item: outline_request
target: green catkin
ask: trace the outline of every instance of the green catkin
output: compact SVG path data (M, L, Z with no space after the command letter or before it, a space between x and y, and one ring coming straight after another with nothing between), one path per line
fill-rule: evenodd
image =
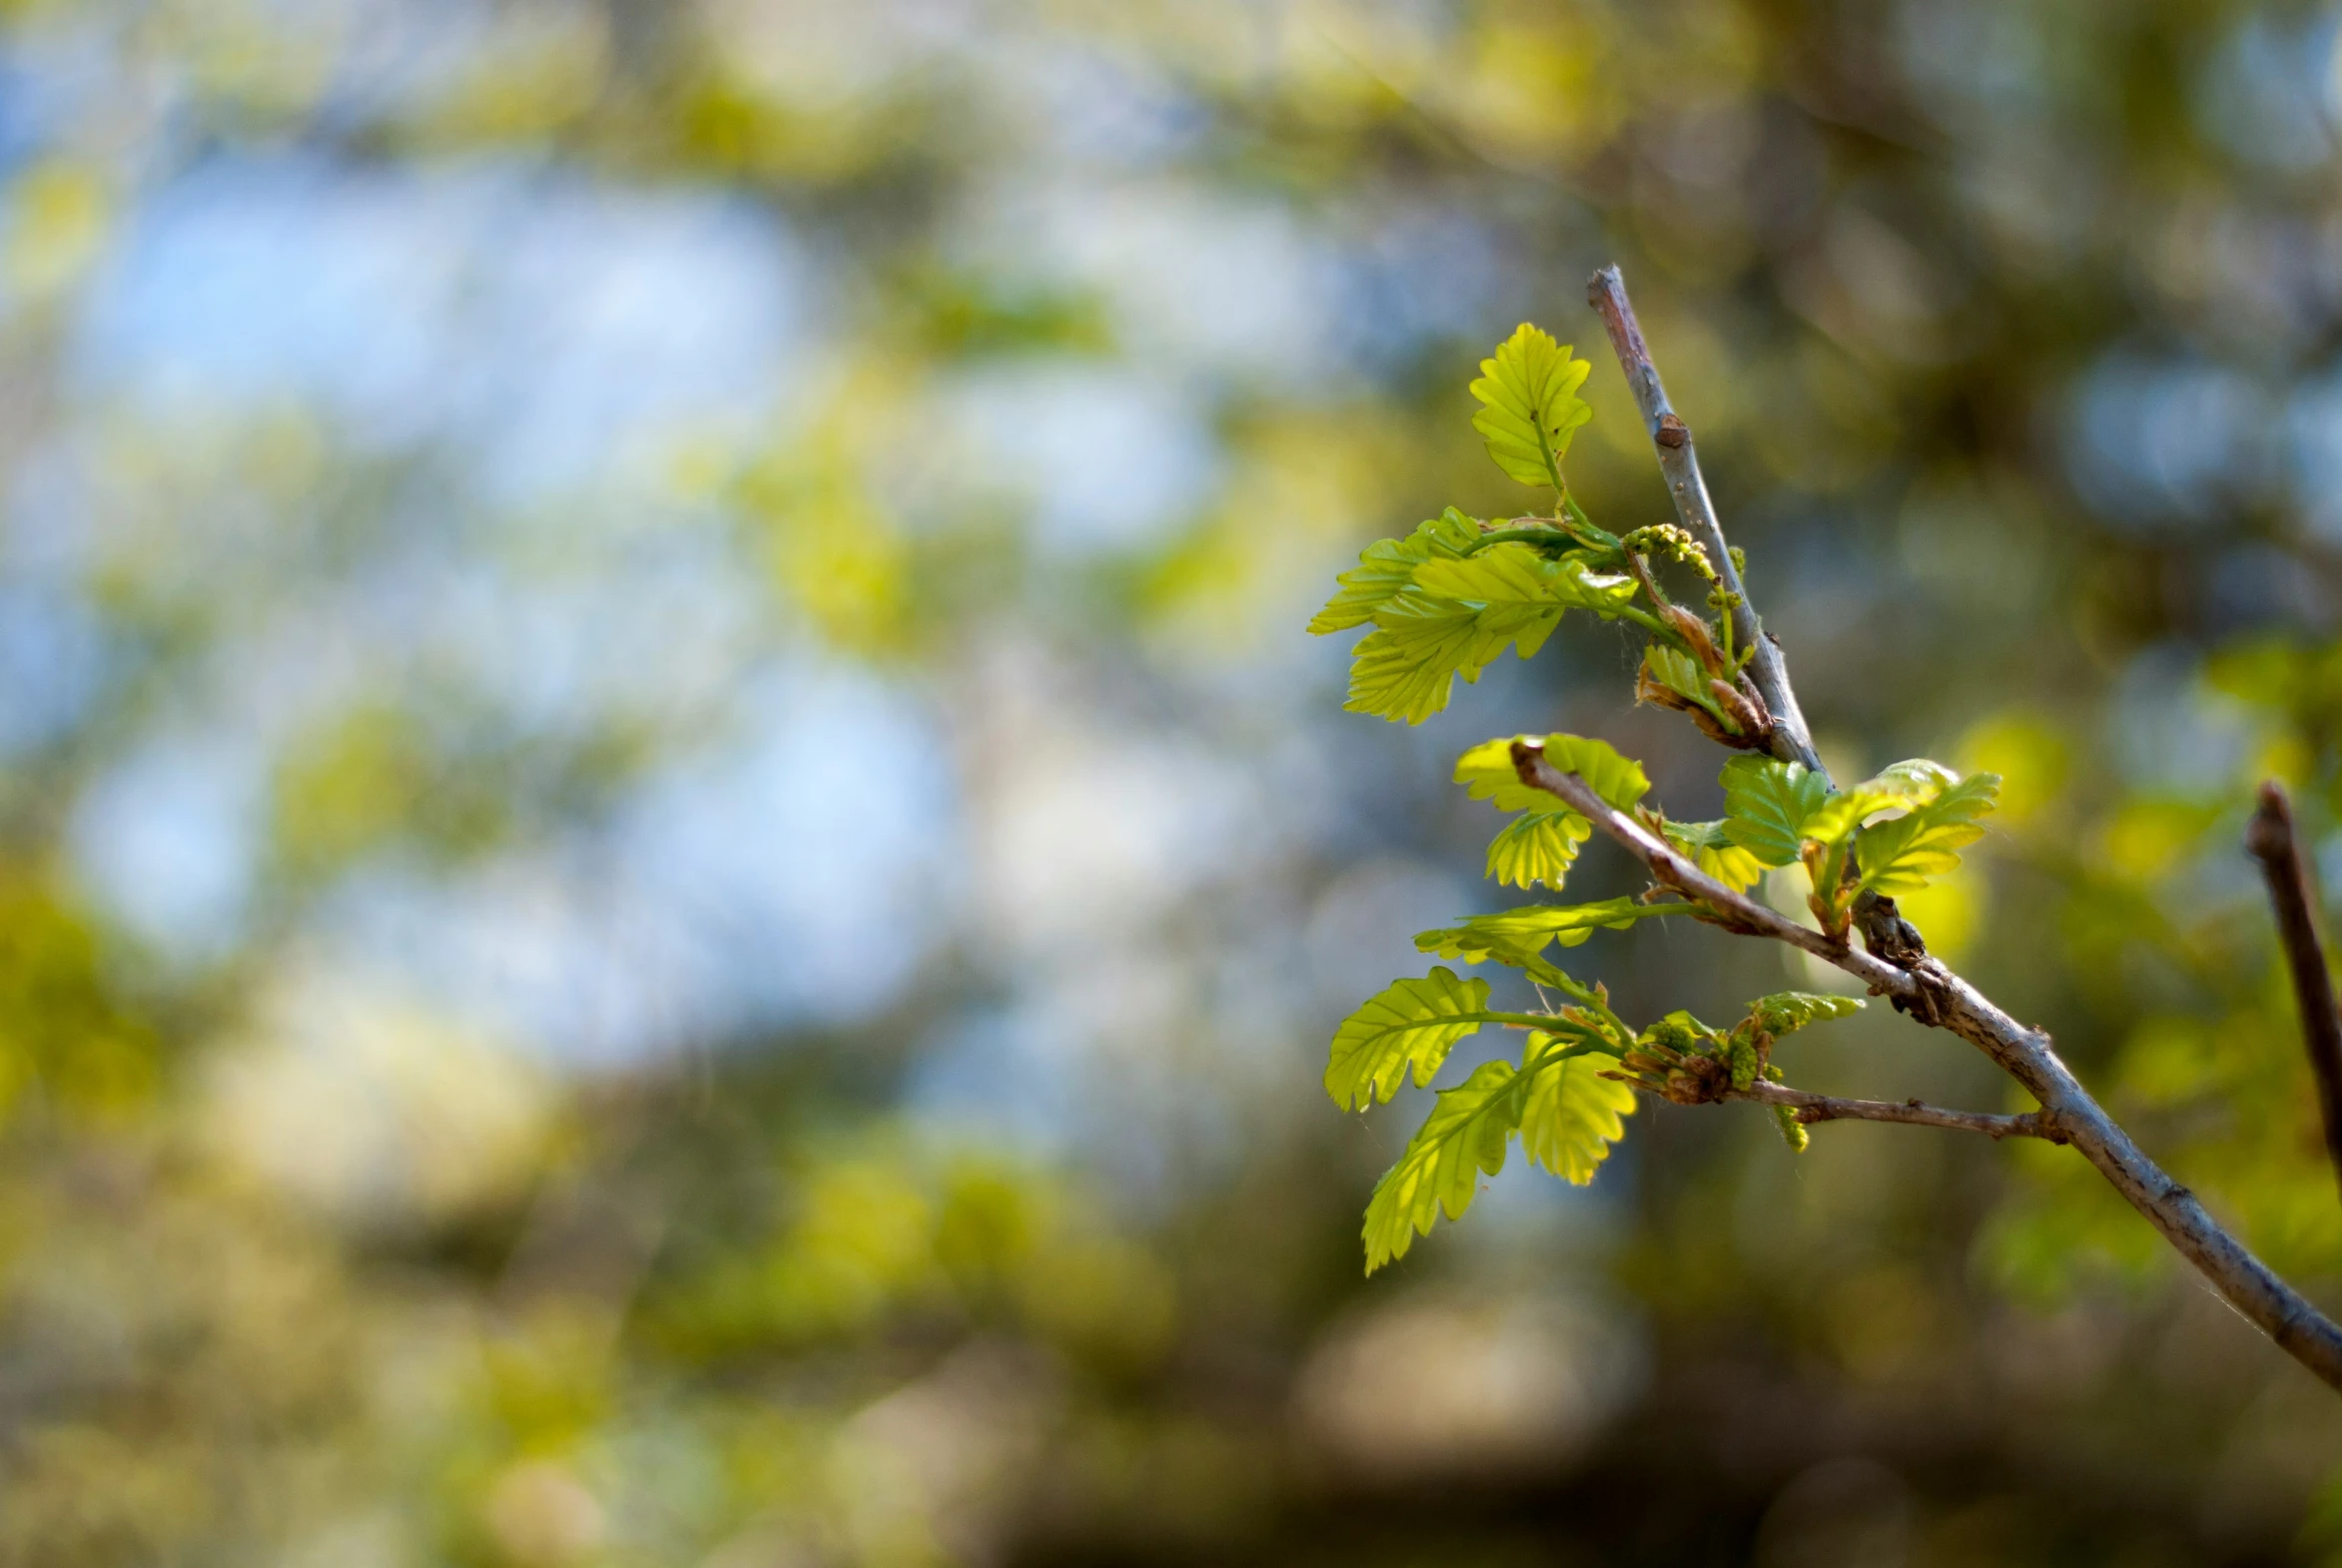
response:
M1803 1154L1810 1144L1810 1133L1805 1123L1799 1119L1796 1109L1786 1106L1774 1106L1772 1110L1784 1140L1792 1153Z
M1655 524L1633 530L1620 540L1621 548L1633 552L1654 555L1664 555L1680 563L1687 564L1712 585L1720 579L1704 547L1683 528L1675 524Z

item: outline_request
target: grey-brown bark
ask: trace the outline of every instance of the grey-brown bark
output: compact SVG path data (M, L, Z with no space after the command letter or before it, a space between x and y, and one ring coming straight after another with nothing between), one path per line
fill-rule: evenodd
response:
M1797 762L1828 778L1796 696L1779 642L1764 631L1725 535L1701 470L1692 431L1671 404L1616 266L1595 271L1588 283L1588 299L1601 318L1650 435L1680 522L1706 548L1727 592L1739 600L1732 610L1735 644L1754 648L1748 673L1772 716L1771 753L1781 760ZM1891 899L1867 891L1857 899L1852 916L1872 949L1889 957L1915 959L1926 955L1924 939Z
M1886 1102L1825 1096L1759 1080L1746 1090L1728 1090L1724 1097L1789 1108L1807 1125L1833 1121L1860 1120L1977 1133L1996 1141L2010 1137L2032 1137L2055 1143L2066 1143L2064 1133L2038 1112L2013 1115L1990 1114L1937 1107L1914 1100Z

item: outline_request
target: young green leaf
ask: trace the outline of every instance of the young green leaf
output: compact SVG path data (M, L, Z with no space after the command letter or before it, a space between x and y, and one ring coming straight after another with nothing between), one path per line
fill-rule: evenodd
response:
M1411 1071L1417 1087L1426 1087L1456 1042L1478 1031L1489 993L1489 984L1481 979L1462 980L1442 966L1423 979L1399 979L1344 1020L1333 1038L1323 1085L1336 1104L1346 1110L1389 1101Z
M1534 655L1563 613L1559 605L1494 604L1478 607L1433 597L1411 587L1374 613L1375 628L1353 650L1351 682L1345 709L1418 724L1446 706L1456 674L1471 682L1512 643L1523 659Z
M1827 779L1797 763L1750 755L1737 755L1726 763L1721 773L1727 813L1723 833L1768 866L1786 866L1798 859L1809 820L1829 797Z
M1532 1077L1518 1128L1524 1152L1534 1163L1576 1184L1589 1182L1614 1144L1625 1136L1622 1118L1634 1112L1637 1098L1629 1085L1601 1075L1616 1065L1609 1056L1585 1055L1538 1062L1543 1035L1532 1033L1528 1055Z
M1443 1209L1451 1220L1460 1218L1473 1198L1481 1175L1497 1175L1504 1167L1510 1135L1518 1128L1522 1111L1519 1076L1511 1062L1483 1063L1462 1085L1441 1093L1431 1113L1397 1162L1376 1184L1365 1215L1363 1235L1368 1273L1406 1252L1417 1233L1427 1234Z
M1488 848L1485 874L1500 884L1527 889L1540 884L1558 893L1583 843L1591 834L1591 825L1582 817L1564 808L1550 811L1528 811L1514 818L1492 840Z
M1464 558L1427 560L1414 571L1414 586L1436 597L1485 605L1501 604L1584 609L1610 619L1633 598L1637 586L1631 577L1594 572L1581 551L1553 557L1524 542L1503 542Z
M1309 633L1322 635L1364 624L1408 586L1417 568L1428 560L1460 558L1466 549L1482 535L1478 522L1450 506L1439 518L1425 521L1406 537L1378 540L1360 554L1360 565L1338 575L1339 590L1307 625Z
M1714 711L1718 704L1708 688L1708 678L1696 660L1684 652L1653 641L1645 646L1643 663L1655 681L1685 699Z
M1582 555L1564 555L1553 560L1554 580L1551 590L1557 601L1570 607L1586 609L1605 619L1616 619L1637 593L1637 585L1632 577L1597 571Z
M1958 850L1982 835L1983 829L1976 819L1990 811L1996 802L1999 779L1995 774L1979 773L1945 787L1931 800L1899 818L1872 826L1856 841L1856 855L1864 888L1895 897L1925 889L1933 877L1944 875L1958 867Z
M1818 843L1834 844L1875 814L1899 808L1916 808L1934 801L1947 786L1956 781L1957 775L1940 764L1924 759L1912 759L1892 765L1874 778L1831 796L1805 823L1805 837Z
M1778 1038L1811 1024L1851 1016L1866 1005L1859 999L1841 996L1784 991L1761 998L1749 1004L1748 1021L1764 1033Z
M1750 851L1735 844L1727 832L1727 822L1721 821L1694 823L1663 822L1660 826L1665 837L1681 852L1691 857L1697 868L1740 893L1755 885L1764 876L1764 863Z
M1552 589L1557 576L1555 563L1529 544L1506 541L1489 547L1465 558L1425 560L1415 571L1415 585L1435 597L1473 603L1547 606L1558 602Z
M1586 777L1599 795L1628 811L1650 787L1640 767L1604 743L1573 736L1499 738L1472 748L1459 759L1454 776L1476 798L1489 800L1500 809L1525 813L1497 835L1488 851L1487 874L1501 883L1526 888L1540 881L1558 892L1581 844L1591 835L1591 824L1551 793L1521 784L1510 756L1515 739L1538 739L1555 765Z
M1565 734L1543 736L1517 736L1489 740L1469 749L1458 760L1453 779L1467 786L1473 798L1488 800L1500 810L1567 810L1558 797L1522 783L1512 760L1512 745L1521 740L1542 744L1546 759L1557 771L1578 773L1602 800L1622 812L1631 812L1651 787L1640 764L1624 757L1604 741Z
M1931 801L1948 788L1959 782L1959 774L1945 765L1926 758L1906 759L1891 765L1867 783L1867 787L1887 791L1901 791L1907 799L1917 802Z
M1571 358L1571 349L1525 322L1481 367L1482 377L1471 384L1472 395L1485 405L1472 421L1485 440L1490 455L1507 474L1524 483L1565 491L1561 464L1574 430L1592 417L1591 407L1575 394L1591 371L1589 363Z
M1493 961L1516 965L1541 954L1547 946L1556 943L1565 948L1584 944L1598 928L1627 929L1640 919L1691 911L1690 904L1647 905L1622 897L1597 903L1574 906L1533 906L1465 918L1457 926L1422 932L1414 939L1420 951L1469 963Z
M1477 534L1476 525L1453 511L1412 538L1371 548L1360 567L1342 577L1344 588L1311 623L1312 631L1332 631L1370 619L1375 628L1354 649L1348 709L1415 724L1445 707L1457 674L1470 683L1511 644L1523 659L1533 656L1569 609L1584 609L1611 619L1621 614L1636 588L1632 580L1593 573L1580 552L1552 560L1527 543L1503 542L1466 557L1450 546L1457 528Z
M1474 608L1423 596L1410 590L1375 613L1375 628L1353 649L1350 685L1344 709L1417 724L1446 707L1456 674L1472 682L1503 650L1506 639L1491 635Z

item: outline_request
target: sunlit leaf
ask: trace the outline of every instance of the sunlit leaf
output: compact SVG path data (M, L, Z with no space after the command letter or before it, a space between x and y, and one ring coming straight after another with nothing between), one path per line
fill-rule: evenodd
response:
M1474 1196L1481 1175L1497 1175L1504 1166L1510 1137L1519 1125L1523 1107L1517 1070L1510 1062L1483 1063L1461 1086L1440 1093L1436 1105L1397 1163L1378 1181L1366 1211L1363 1232L1368 1273L1406 1252L1416 1234L1428 1233L1441 1210L1452 1220L1461 1217Z
M1528 543L1508 542L1491 546L1463 559L1429 559L1415 570L1414 585L1435 597L1487 605L1510 604L1584 609L1610 618L1633 598L1637 586L1631 577L1593 572L1582 552L1550 557Z
M1565 555L1555 560L1553 593L1558 600L1572 607L1590 610L1605 619L1616 619L1620 609L1632 601L1638 586L1631 577L1596 571L1583 557Z
M1583 842L1591 835L1591 825L1581 816L1566 809L1523 812L1494 836L1487 851L1485 875L1501 884L1527 889L1540 884L1559 892Z
M1363 1005L1340 1026L1333 1038L1323 1085L1342 1109L1363 1109L1376 1101L1388 1102L1412 1070L1417 1087L1426 1087L1456 1042L1478 1031L1489 993L1489 984L1481 979L1462 980L1442 966L1423 979L1400 979Z
M1457 760L1454 780L1467 786L1473 798L1488 800L1500 810L1567 810L1558 796L1522 783L1512 759L1512 748L1518 740L1541 744L1547 761L1559 772L1579 774L1603 801L1627 813L1649 792L1649 781L1639 762L1626 758L1604 741L1566 734L1496 738L1472 747Z
M1534 906L1465 918L1457 926L1422 932L1415 939L1418 950L1469 963L1492 961L1515 964L1539 954L1548 946L1574 947L1585 943L1597 929L1626 929L1642 918L1685 912L1687 905L1646 905L1624 897L1578 906Z
M1679 851L1691 857L1698 869L1738 892L1745 892L1762 878L1765 864L1752 852L1734 843L1723 820L1693 823L1663 822L1662 833Z
M1472 681L1502 651L1503 643L1484 634L1477 610L1408 594L1376 613L1377 626L1355 647L1345 710L1418 724L1445 707L1456 674Z
M1347 710L1419 724L1445 707L1455 675L1471 682L1511 644L1527 659L1540 647L1563 611L1559 605L1498 604L1480 607L1434 598L1411 588L1374 613L1375 628L1354 649Z
M1557 602L1551 588L1556 576L1553 562L1529 544L1509 542L1493 545L1465 558L1428 560L1416 569L1415 584L1436 597L1486 604L1548 605Z
M1460 543L1478 536L1476 524L1452 511L1409 538L1371 547L1360 566L1342 577L1343 588L1310 624L1313 631L1335 631L1371 620L1375 628L1355 647L1347 709L1417 723L1445 707L1456 675L1470 682L1510 645L1525 659L1538 651L1565 611L1578 608L1613 619L1636 590L1631 580L1592 572L1579 554L1552 560L1530 545L1507 541L1466 557L1456 553Z
M1524 1152L1534 1163L1576 1184L1589 1183L1614 1144L1625 1135L1623 1118L1634 1112L1637 1098L1630 1085L1601 1075L1616 1065L1608 1055L1581 1055L1534 1067L1518 1128ZM1535 1063L1542 1037L1532 1034L1529 1057Z
M1471 384L1470 392L1485 405L1472 422L1485 439L1490 455L1507 474L1524 483L1565 490L1560 464L1575 429L1592 418L1591 407L1575 394L1591 370L1589 363L1571 358L1571 349L1525 322L1481 367L1482 377Z
M1894 763L1868 782L1866 787L1884 790L1901 790L1912 800L1932 800L1945 789L1959 781L1960 774L1941 763L1923 757Z
M1979 773L1943 788L1935 798L1903 816L1868 828L1855 845L1863 886L1889 896L1925 888L1933 877L1947 874L1959 865L1958 850L1983 834L1978 818L1992 810L1999 780L1995 774Z
M1641 767L1601 741L1566 735L1547 737L1507 737L1484 742L1459 757L1454 776L1476 798L1524 815L1503 829L1490 844L1486 873L1501 883L1525 888L1540 882L1558 891L1592 825L1554 794L1522 784L1512 761L1512 745L1523 739L1541 743L1556 766L1586 778L1598 794L1622 810L1631 809L1650 787Z
M1873 778L1834 795L1806 821L1805 836L1818 843L1834 843L1875 815L1896 809L1920 807L1932 801L1958 776L1941 764L1924 759L1912 759L1892 765Z
M1310 633L1322 635L1362 625L1407 587L1419 565L1436 558L1456 558L1481 535L1478 523L1451 506L1438 518L1425 521L1403 538L1377 540L1361 553L1359 566L1338 575L1339 590L1307 625Z

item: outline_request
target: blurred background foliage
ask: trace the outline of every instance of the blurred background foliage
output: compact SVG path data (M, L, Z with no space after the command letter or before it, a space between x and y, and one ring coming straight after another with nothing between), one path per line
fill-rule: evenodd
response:
M1968 875L1915 903L1937 946L2059 1044L2146 1144L2307 1289L2342 1303L2342 1219L2241 827L2258 776L2295 785L2329 880L2342 878L2342 93L2334 9L2207 0L10 0L0 57L0 1561L61 1565L1297 1563L2249 1564L2342 1552L2342 1410L2211 1299L2076 1159L1900 1129L1830 1126L1795 1160L1755 1112L1650 1107L1591 1190L1508 1173L1468 1223L1363 1281L1357 1215L1421 1104L1344 1120L1315 1085L1331 1024L1418 958L1411 932L1510 900L1476 878L1493 817L1445 783L1452 756L1485 735L1568 726L1638 750L1679 815L1715 814L1714 748L1628 698L1630 645L1582 628L1413 732L1339 714L1344 651L1299 629L1356 548L1439 510L1515 507L1468 425L1470 368L1523 317L1596 348L1576 487L1613 529L1663 519L1667 500L1580 293L1592 265L1619 261L1840 775L1923 752L2007 775L2007 809ZM1786 1065L1805 1087L2002 1105L2005 1091L1959 1044L1881 1013L1798 1039ZM1704 931L1643 930L1582 950L1631 1014L1732 1012L1785 978L1780 954Z

